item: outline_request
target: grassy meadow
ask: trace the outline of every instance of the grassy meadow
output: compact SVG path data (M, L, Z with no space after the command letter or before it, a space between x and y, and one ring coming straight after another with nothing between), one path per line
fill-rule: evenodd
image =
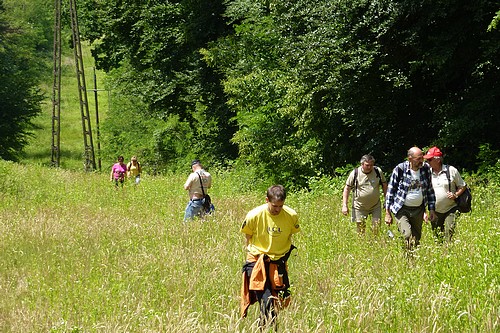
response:
M61 119L61 169L49 168L51 149L51 82L44 87L48 97L43 113L36 121L39 126L21 164L0 161L0 332L257 332L258 307L253 304L246 319L239 319L239 297L241 269L244 262L243 237L239 229L247 211L264 202L263 185L252 183L242 170L209 170L214 176L214 186L211 192L217 212L205 221L182 222L187 196L182 187L188 173L151 176L146 173L138 188L129 184L117 192L109 180L107 165L102 172L83 173L83 142L73 61L70 55L64 61ZM369 232L363 238L356 235L356 226L340 213L343 179L324 179L316 181L309 192L290 193L286 203L298 211L302 230L293 240L298 249L289 260L293 297L291 306L279 314L279 331L287 332L500 332L500 326L500 195L497 187L474 187L474 212L459 217L456 237L451 244L436 244L428 226L424 226L422 242L412 259L405 258L401 240L387 238L385 225L379 236ZM93 88L91 60L86 52L87 88ZM100 109L104 118L107 108L107 99L100 95Z
M240 270L244 260L243 237L238 230L247 211L264 202L264 194L256 191L240 192L239 188L248 188L245 179L235 171L208 170L214 174L214 187L211 192L217 209L215 215L202 222L182 223L187 198L182 186L187 175L144 176L141 184L136 188L129 184L122 190L115 190L106 173L87 173L0 161L0 332L257 332L258 308L253 304L246 319L239 319ZM500 332L500 257L499 196L497 188L474 188L474 212L459 217L457 234L451 244L435 244L429 225L425 225L421 244L411 261L405 257L400 240L385 236L386 226L380 235L357 236L354 225L340 213L342 180L320 180L310 192L290 193L286 203L298 211L302 230L293 240L297 247L289 262L293 293L291 306L279 314L280 332Z

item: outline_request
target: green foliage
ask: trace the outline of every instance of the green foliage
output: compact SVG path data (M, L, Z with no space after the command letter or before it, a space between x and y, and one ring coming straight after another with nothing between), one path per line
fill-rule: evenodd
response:
M484 145L480 146L479 151L477 158L479 162L478 166L477 171L473 176L474 181L481 185L488 184L494 187L500 186L500 173L497 171L500 170L500 159L498 158L499 150L493 150L489 144Z
M113 89L131 99L139 100L141 107L129 111L136 114L135 119L140 122L143 118L156 123L153 127L145 124L141 127L149 127L159 140L151 141L145 149L156 152L155 159L149 162L175 169L177 162L195 156L213 161L225 161L236 157L236 147L230 142L235 126L230 120L233 114L226 106L218 73L209 68L201 61L202 56L198 51L209 42L225 32L227 28L222 15L223 7L221 2L178 1L170 2L157 1L153 2L122 1L118 4L89 0L81 2L81 15L82 35L92 42L93 53L98 67L111 72L112 80L119 83ZM187 132L181 135L174 130L171 137L167 138L173 119L183 124L182 130ZM109 122L122 123L120 112L114 112ZM176 147L174 155L171 147L158 147L168 143ZM119 137L108 136L110 141L120 141ZM179 150L178 145L190 145Z
M490 31L496 29L497 29L498 22L500 22L500 10L498 11L497 11L495 16L492 21L488 27L488 31Z
M261 177L299 187L307 186L311 176L334 174L336 168L358 160L365 153L372 153L383 168L389 169L404 158L406 150L413 145L428 146L431 142L448 151L451 163L460 168L475 169L479 147L489 143L494 151L500 148L497 127L500 122L499 105L500 32L496 29L486 30L499 5L493 0L468 1L464 0L415 1L365 0L352 2L319 0L286 2L237 0L209 2L189 1L154 1L144 3L128 0L116 4L93 0L80 2L83 36L90 40L99 67L111 72L117 93L141 101L133 105L136 121L155 122L138 126L155 136L144 148L157 164L173 169L195 155L213 164L226 163L237 158L252 165ZM109 121L117 124L128 123L116 118L123 114L115 111ZM108 136L108 142L121 142L120 137ZM179 148L188 143L190 148Z
M153 137L150 133L154 131L155 125L154 120L144 118L144 117L136 111L147 106L139 100L131 98L125 94L120 94L112 89L111 96L112 103L105 119L101 124L102 138L103 145L102 154L103 160L107 161L106 170L114 163L119 155L123 155L128 159L135 154L143 165L145 173L149 171L149 166L155 167L156 163L156 151L151 150L151 142Z
M364 153L373 153L384 167L389 167L400 161L408 147L415 145L424 146L437 139L456 156L460 166L471 167L474 163L475 149L483 142L499 143L492 127L500 122L494 109L498 106L497 65L499 61L498 34L487 34L484 27L494 3L490 1L475 2L453 1L424 2L362 1L352 3L321 1L265 2L229 1L227 14L235 26L235 34L220 39L205 52L207 62L225 72L230 106L256 114L254 124L276 112L283 103L291 113L290 123L298 124L293 132L305 132L314 156L322 165L310 164L304 175L322 172L333 173L335 167L357 160ZM252 148L260 143L247 135L247 117L238 112L239 131L234 137L245 157L246 150L241 143ZM261 97L265 91L280 91L275 99ZM273 166L264 169L278 176L284 171ZM302 184L300 173L294 175L292 182ZM469 158L459 158L465 149L471 153ZM281 131L283 138L291 132ZM247 82L256 79L255 85Z
M38 17L30 9L35 10L37 6L29 6L22 15L14 15L21 13L20 9L24 2L13 3L5 1L5 10L3 0L0 4L0 98L2 102L0 106L0 130L2 134L0 140L0 158L12 160L18 160L21 156L23 148L28 142L33 126L32 120L40 111L40 103L42 99L38 84L44 68L45 54L37 49L44 46L43 33L37 29L45 26L38 21L34 24L30 24L29 18L43 20L45 16Z
M306 186L308 178L316 174L321 168L322 159L318 157L318 148L321 144L318 139L309 135L308 127L310 120L303 115L297 96L300 92L294 72L286 70L286 64L282 61L283 53L282 36L279 35L279 29L263 4L242 2L229 5L228 14L239 15L238 8L248 14L247 19L235 27L235 35L220 41L218 45L203 51L206 61L212 66L220 66L226 71L225 92L229 96L228 105L236 111L236 118L239 129L232 139L239 147L239 158L256 166L261 173L275 182L291 186ZM230 20L238 20L238 17L231 17Z
M37 58L38 61L33 61L33 69L40 71L46 71L52 63L51 60L53 48L54 2L46 0L3 0L6 10L6 17L14 29L22 35L22 43L28 48L24 52L29 52L33 58Z
M269 173L268 177L276 183L282 183L288 186L296 185L305 186L308 177L314 175L310 172L320 165L320 161L315 153L317 149L317 143L301 130L301 125L294 119L293 106L287 105L290 98L293 98L291 89L286 90L285 86L289 77L281 77L281 73L269 71L255 71L247 76L233 82L227 82L226 91L231 97L228 103L233 106L237 112L237 118L240 128L232 140L239 145L240 152L240 159L247 160L253 165L261 167L264 174ZM241 94L244 90L252 89L253 94ZM282 87L277 90L273 87Z

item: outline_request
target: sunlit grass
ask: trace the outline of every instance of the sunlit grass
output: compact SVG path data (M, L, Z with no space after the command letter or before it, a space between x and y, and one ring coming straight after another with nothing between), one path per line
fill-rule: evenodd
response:
M87 173L0 162L0 332L257 332L258 307L252 305L247 319L239 320L240 269L244 259L243 240L239 228L246 212L263 201L263 193L234 193L241 178L212 170L214 177L213 197L217 208L216 215L204 222L182 223L187 194L181 187L187 175L170 175L166 177L145 176L139 187L115 191L105 174ZM495 189L475 189L474 213L460 216L455 242L441 246L434 242L429 226L425 224L422 244L412 259L405 258L400 240L391 240L385 236L385 228L378 237L369 232L363 237L358 237L353 224L340 213L341 189L333 188L319 192L290 193L287 203L299 212L302 232L297 234L294 242L298 248L289 261L293 293L292 305L279 315L280 332L496 332L500 330L499 238L499 206Z

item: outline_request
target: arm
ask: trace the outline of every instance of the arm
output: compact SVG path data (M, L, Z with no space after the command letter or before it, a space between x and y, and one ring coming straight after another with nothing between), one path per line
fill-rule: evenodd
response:
M448 194L448 198L454 200L458 198L466 189L466 185L465 181L464 181L456 168L449 166L448 165L450 173L453 169L454 172L453 177L453 182L455 185L456 192L455 193L449 192Z
M455 193L448 191L447 193L447 197L452 200L456 200L465 190L466 188L465 186L461 187L458 187L457 185L457 191Z
M184 185L184 189L187 190L189 190L191 186L191 177L190 175Z
M385 190L385 203L384 203L386 211L385 217L385 221L388 225L392 224L393 220L390 208L392 206L397 191L398 185L398 171L396 166L393 171L390 177L389 181L390 182L385 184L386 189Z
M385 197L387 193L388 186L387 182L383 182L385 183L382 183L382 187L384 196Z
M459 197L464 192L466 188L464 185L463 187L461 187L455 192L454 197L455 199Z
M391 212L389 208L386 208L385 219L386 224L391 225L393 221Z
M457 190L455 193L455 199L462 195L462 193L464 193L467 188L467 185L458 171L454 168L456 171L455 176L453 179L453 180L455 183Z
M110 181L114 180L113 179L114 169L114 165L111 169L110 176Z
M212 178L210 174L208 176L208 181L206 185L207 190L208 189L211 188L212 182Z
M343 191L342 210L342 214L344 215L348 215L349 213L348 205L349 193L351 190L351 188L347 185L346 184Z
M432 175L429 167L426 171L427 173L427 186L426 191L429 214L429 219L432 221L436 220L435 209L436 199L434 190L432 184Z
M349 213L348 205L349 199L349 193L352 189L356 187L356 182L357 172L357 168L356 168L350 172L345 184L344 190L343 191L342 210L342 214L344 215L348 215ZM354 201L355 199L354 194L352 200Z
M382 170L380 168L376 167L378 171L379 178L380 184L382 187L384 198L387 192L387 188L388 186L387 181Z

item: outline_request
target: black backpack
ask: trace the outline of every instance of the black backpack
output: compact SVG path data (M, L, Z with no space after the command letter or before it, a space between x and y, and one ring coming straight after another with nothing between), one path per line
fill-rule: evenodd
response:
M466 184L466 188L465 190L455 201L457 205L458 211L462 213L466 213L471 212L472 208L472 197L470 189L468 185ZM450 177L449 166L446 166L446 175L448 180L449 190L450 192L451 190L451 181Z

